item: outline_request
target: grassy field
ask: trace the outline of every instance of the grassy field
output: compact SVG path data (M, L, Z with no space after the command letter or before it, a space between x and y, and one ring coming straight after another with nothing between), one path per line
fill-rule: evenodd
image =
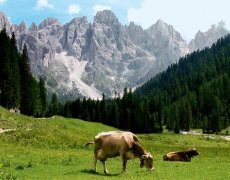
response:
M211 138L201 135L177 135L167 132L160 134L137 134L145 149L151 152L154 157L155 171L149 172L145 169L139 168L139 160L129 160L127 166L127 173L121 175L121 161L119 157L107 160L107 165L110 175L104 176L101 163L98 163L98 173L92 173L93 159L93 146L87 148L83 147L85 143L92 140L96 133L103 131L109 131L115 129L98 123L92 123L74 119L68 119L61 117L57 117L45 119L38 119L8 112L0 106L0 128L11 128L17 130L0 134L0 175L1 179L89 179L166 179L174 180L183 179L208 179L213 180L230 178L230 141L225 140L218 136ZM201 154L192 159L192 162L164 162L161 157L169 151L184 150L195 146Z

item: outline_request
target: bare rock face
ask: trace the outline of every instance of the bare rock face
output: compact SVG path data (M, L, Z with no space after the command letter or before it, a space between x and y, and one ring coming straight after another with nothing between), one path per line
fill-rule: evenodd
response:
M179 60L179 58L189 53L189 49L187 45L187 43L181 36L173 27L172 25L165 24L162 20L158 20L157 22L148 29L146 31L149 37L147 42L145 46L145 48L152 52L157 56L155 57L159 58L161 62L164 58L165 61L159 63L167 63L162 65L165 66L161 68L165 69L163 68L167 66ZM166 59L168 59L168 63L167 61Z
M5 28L7 33L10 33L11 31L11 26L10 22L3 12L0 12L0 30L4 28Z
M29 30L29 31L34 32L38 31L38 29L37 25L33 22L30 27Z
M50 17L44 20L39 24L38 29L41 30L47 28L49 26L51 26L55 24L60 24L58 20L58 19Z
M136 87L142 84L158 73L164 70L173 63L177 62L179 58L198 48L203 48L207 45L209 45L226 32L221 24L217 27L213 27L206 33L198 33L195 38L189 45L173 27L160 20L146 30L132 22L128 25L122 25L114 14L110 10L105 10L97 13L92 23L88 22L86 17L75 18L70 22L63 25L55 18L47 18L38 25L33 22L28 29L24 21L19 26L12 25L4 14L0 12L0 29L6 28L10 35L13 31L16 36L19 50L22 51L24 44L27 44L30 59L31 69L34 75L43 77L47 82L48 92L55 92L64 99L75 99L79 96L84 96L96 99L100 99L103 93L107 96L111 97L116 93L122 93L125 87Z
M225 27L225 23L222 21L217 25L212 25L210 29L208 31L204 32L198 31L195 36L195 38L190 41L189 44L190 51L201 50L206 47L210 47L216 40L230 33Z
M71 22L66 24L63 29L64 29L64 31L61 40L60 38L60 43L61 43L64 50L68 52L68 56L69 55L73 56L79 59L81 59L84 53L83 51L85 51L88 45L88 35L87 33L89 28L89 24L86 17L81 17L83 18L76 18L71 21Z
M22 21L22 22L18 28L20 34L21 33L25 33L27 29L27 27L25 21Z

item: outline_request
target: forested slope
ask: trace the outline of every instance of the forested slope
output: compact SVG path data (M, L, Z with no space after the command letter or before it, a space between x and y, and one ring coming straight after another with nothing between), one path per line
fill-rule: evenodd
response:
M199 50L180 59L178 63L172 65L165 71L150 80L145 84L137 89L134 94L148 97L150 103L149 106L151 112L158 116L162 116L161 118L167 126L168 129L173 129L178 132L180 129L199 128L203 128L204 131L217 132L229 125L230 109L230 78L229 80L230 72L230 34L224 38L219 39L211 48L206 48L200 51Z

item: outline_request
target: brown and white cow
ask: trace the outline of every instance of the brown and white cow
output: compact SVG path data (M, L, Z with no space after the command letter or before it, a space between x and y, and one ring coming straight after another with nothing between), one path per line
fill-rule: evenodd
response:
M140 167L146 166L145 167L149 170L153 170L154 168L153 163L153 159L152 155L143 148L139 142L139 141L136 135L130 132L118 131L112 131L108 132L104 132L100 133L95 136L94 142L90 142L85 145L94 144L95 144L94 153L94 167L95 173L97 170L96 165L98 159L102 162L104 169L104 173L107 175L108 171L106 167L106 162L107 158L113 158L111 157L121 156L122 160L122 171L125 172L126 170L126 166L127 160L135 158L139 158L140 160Z
M190 150L184 151L170 152L163 156L163 159L166 161L179 161L190 162L192 157L200 154L199 153L195 148L192 149L188 149Z

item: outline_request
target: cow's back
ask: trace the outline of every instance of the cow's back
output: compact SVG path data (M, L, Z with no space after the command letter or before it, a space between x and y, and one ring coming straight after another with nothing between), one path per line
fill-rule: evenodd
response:
M102 150L105 156L108 157L113 157L119 155L120 152L122 151L126 151L126 150L131 148L133 144L133 141L138 141L137 137L132 133L131 132L115 131L110 131L112 132L100 133L95 136L95 145L98 146L98 149Z
M163 157L164 160L175 161L190 161L190 159L188 157L185 152L170 152Z

